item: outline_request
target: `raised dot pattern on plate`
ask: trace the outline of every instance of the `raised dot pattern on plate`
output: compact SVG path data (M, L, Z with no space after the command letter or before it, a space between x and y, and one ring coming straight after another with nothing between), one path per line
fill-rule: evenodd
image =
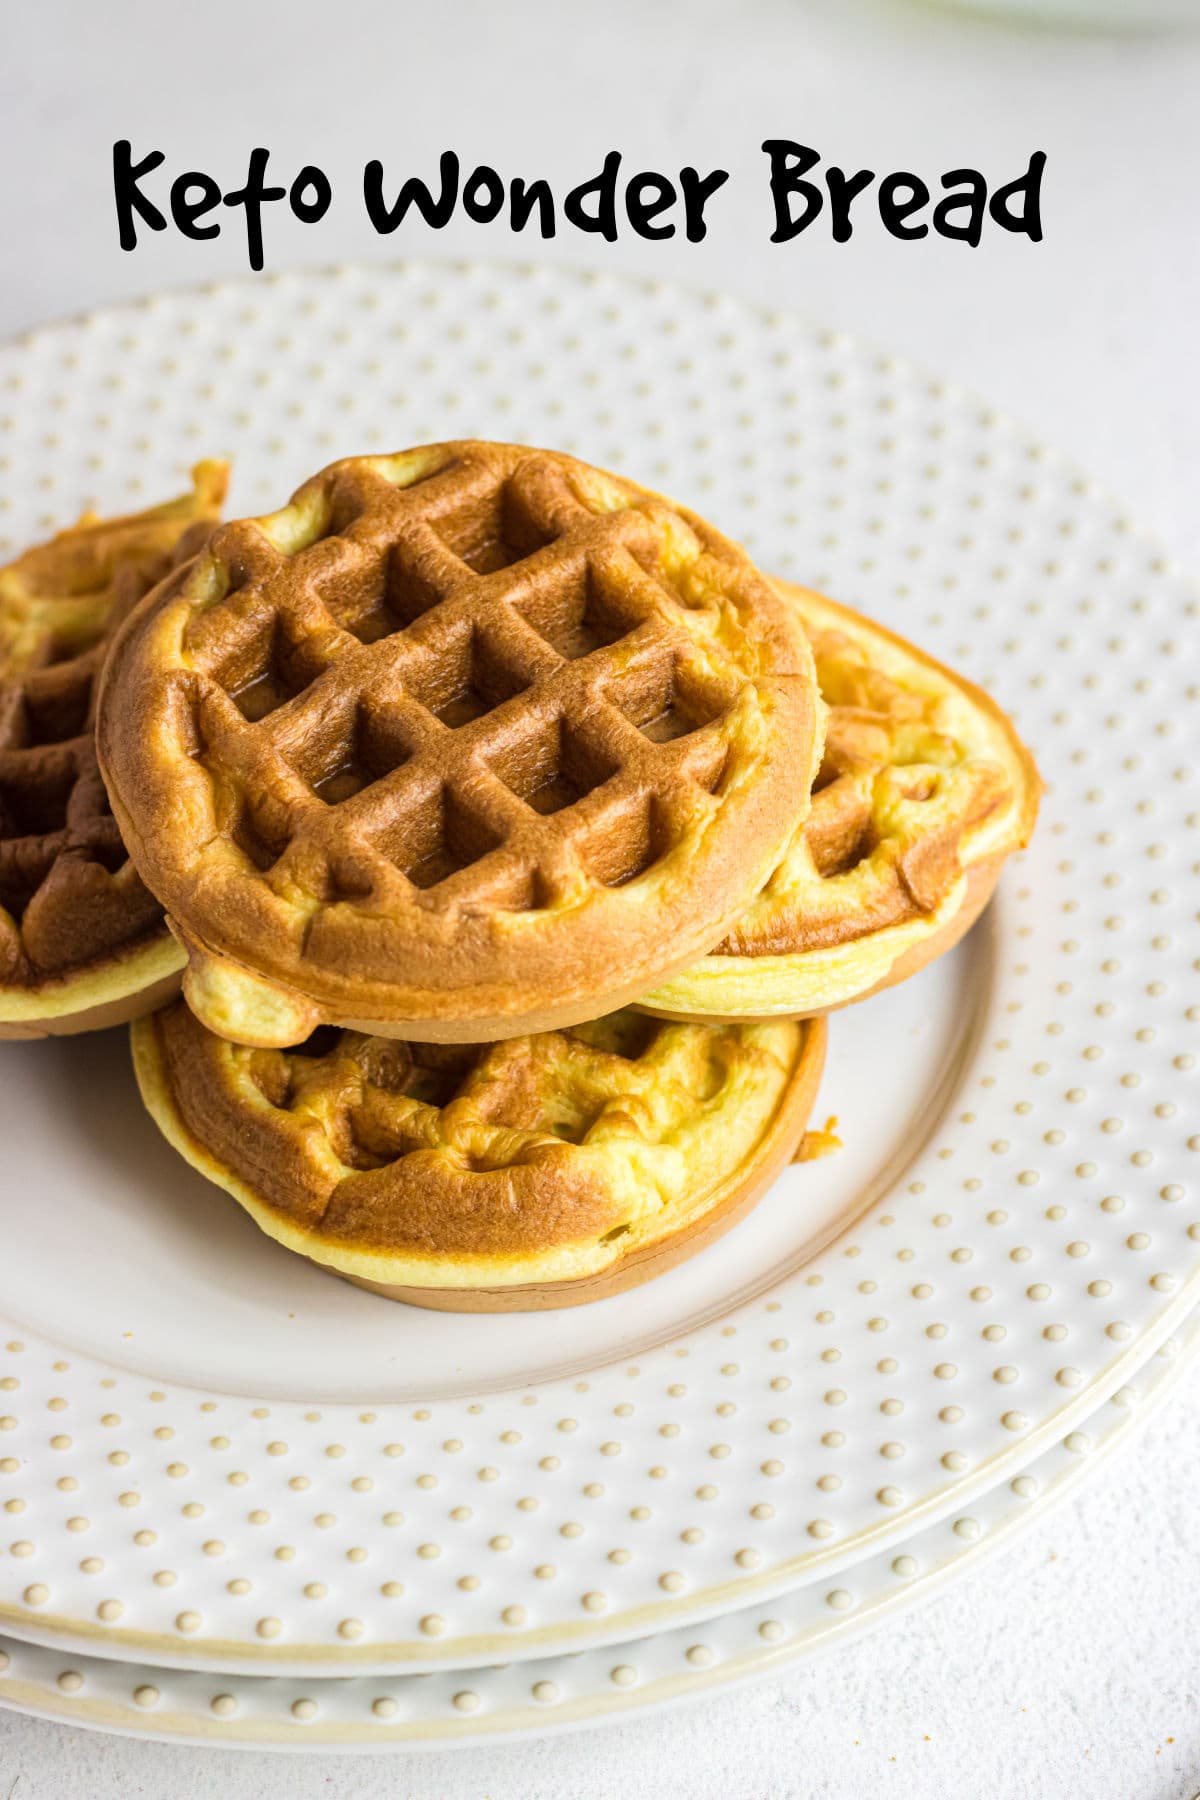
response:
M979 943L995 959L973 1049L926 1143L866 1213L804 1266L695 1331L624 1361L527 1390L363 1408L255 1400L154 1382L0 1325L0 1504L9 1527L0 1559L0 1619L59 1638L196 1658L221 1639L220 1657L327 1665L508 1659L687 1617L809 1580L850 1590L839 1568L906 1535L915 1509L978 1518L977 1494L1083 1419L1188 1309L1200 1278L1195 1039L1200 1006L1194 879L1200 852L1200 798L1186 722L1198 694L1184 639L1200 608L1180 573L1068 464L954 388L786 316L650 284L548 271L412 265L291 275L117 309L0 350L1 527L15 542L93 499L112 506L214 443L236 453L235 510L252 510L334 453L439 437L469 387L473 430L556 445L693 499L761 563L869 611L996 692L1036 751L1050 787L1035 844L1007 873ZM103 386L119 358L124 385L119 409ZM49 447L44 425L59 401L63 424Z
M141 1736L225 1743L326 1744L366 1750L393 1742L432 1743L535 1728L540 1736L569 1728L581 1719L629 1716L746 1676L789 1665L902 1609L1038 1521L1153 1414L1196 1359L1200 1338L1194 1314L1137 1372L1120 1405L1115 1395L1089 1421L1089 1433L1073 1432L1018 1474L982 1495L969 1516L952 1514L896 1547L867 1557L836 1587L817 1582L763 1604L608 1649L470 1671L449 1669L414 1679L390 1674L324 1680L205 1675L81 1657L0 1638L0 1701L77 1724L117 1727Z

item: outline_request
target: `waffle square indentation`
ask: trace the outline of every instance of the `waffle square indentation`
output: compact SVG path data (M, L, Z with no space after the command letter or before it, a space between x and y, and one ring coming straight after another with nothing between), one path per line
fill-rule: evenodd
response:
M617 772L619 765L615 757L601 744L592 743L566 719L554 718L520 734L491 757L491 767L508 788L536 812L544 816L557 813L585 798Z

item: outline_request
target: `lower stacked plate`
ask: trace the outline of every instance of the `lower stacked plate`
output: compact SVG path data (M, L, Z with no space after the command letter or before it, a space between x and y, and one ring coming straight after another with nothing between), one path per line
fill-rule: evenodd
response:
M370 1752L406 1745L425 1748L552 1733L661 1708L783 1668L868 1630L882 1619L917 1604L1046 1517L1109 1457L1126 1450L1185 1375L1200 1362L1200 1315L1192 1315L1107 1402L1051 1449L974 1501L972 1506L841 1572L834 1586L814 1582L765 1605L736 1610L697 1628L679 1628L608 1649L470 1671L447 1669L419 1677L292 1678L214 1675L65 1654L10 1638L0 1639L0 1704L59 1721L145 1738L231 1747Z

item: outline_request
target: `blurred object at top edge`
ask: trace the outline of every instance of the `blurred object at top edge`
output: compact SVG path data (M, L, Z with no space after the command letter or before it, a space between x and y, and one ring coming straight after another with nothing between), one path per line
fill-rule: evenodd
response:
M1035 24L1123 30L1131 32L1181 26L1200 27L1200 0L926 0L927 4L942 10L973 14L983 17Z

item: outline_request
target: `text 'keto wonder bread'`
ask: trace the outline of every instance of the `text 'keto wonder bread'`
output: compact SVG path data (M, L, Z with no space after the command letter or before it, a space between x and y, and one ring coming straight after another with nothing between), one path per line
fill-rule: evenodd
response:
M775 582L809 633L827 716L824 752L808 812L768 882L715 952L644 997L656 1014L704 1018L812 1015L846 1004L908 976L959 941L988 901L1005 858L1030 841L1042 787L1033 759L1000 707L982 690L875 623L806 589Z
M224 463L197 464L190 493L143 513L106 520L90 515L0 571L0 1038L73 1032L124 1019L163 996L183 962L156 903L129 862L95 761L94 718L98 675L117 624L159 579L201 547L217 519L227 480Z
M222 527L196 565L169 582L118 638L107 674L98 733L102 768L131 854L190 955L184 993L200 1018L235 1042L296 1044L322 1022L429 1040L473 1042L590 1018L631 998L717 943L767 877L806 806L819 736L815 672L802 624L742 553L701 520L637 486L554 452L465 441L337 463L307 483L280 513Z
M133 1027L134 1060L144 1101L164 1134L192 1165L235 1197L265 1231L287 1247L389 1297L452 1310L509 1310L560 1306L598 1298L647 1279L703 1247L743 1215L796 1150L819 1082L826 1038L823 1021L721 1026L663 1024L629 1009L587 1025L489 1044L422 1045L323 1026L303 1046L288 1050L239 1047L207 1030L182 1001Z

